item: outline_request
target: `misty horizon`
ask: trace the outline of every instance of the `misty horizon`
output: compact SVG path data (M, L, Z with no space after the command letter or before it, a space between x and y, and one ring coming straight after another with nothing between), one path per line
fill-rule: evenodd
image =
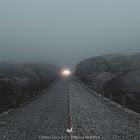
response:
M128 0L120 1L122 0L114 1L109 0L103 1L91 0L87 1L81 0L73 1L75 0L67 1L62 0L56 1L46 1L44 0L40 1L36 0L32 1L26 1L28 0L20 1L16 0L12 1L4 1L0 1L0 62L43 62L47 62L55 64L59 66L68 68L73 69L76 64L82 60L91 57L107 54L112 54L116 53L126 55L132 55L136 53L140 52L140 27L139 29L140 21L140 11L139 9L140 1L135 0L133 1Z

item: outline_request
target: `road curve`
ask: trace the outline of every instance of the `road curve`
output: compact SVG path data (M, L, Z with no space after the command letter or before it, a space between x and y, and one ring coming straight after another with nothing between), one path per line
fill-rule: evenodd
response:
M65 139L94 140L140 140L140 126L139 121L127 113L113 106L90 93L83 88L75 77L70 78L72 79L63 79L58 82L52 89L23 107L19 108L12 112L0 117L0 140L37 140L46 139L51 140L55 139L58 140ZM69 138L67 132L67 131L72 126L73 130Z

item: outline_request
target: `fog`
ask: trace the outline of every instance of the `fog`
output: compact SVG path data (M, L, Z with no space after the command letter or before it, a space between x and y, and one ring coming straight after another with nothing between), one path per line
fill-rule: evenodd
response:
M21 62L45 62L45 61L59 65L63 67L73 68L79 61L89 57L105 54L111 53L132 54L140 52L140 0L68 0L21 0L23 1L15 0L1 0L0 3L0 61Z

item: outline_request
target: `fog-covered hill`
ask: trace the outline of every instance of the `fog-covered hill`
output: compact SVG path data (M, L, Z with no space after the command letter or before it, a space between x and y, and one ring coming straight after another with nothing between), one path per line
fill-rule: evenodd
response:
M118 54L113 54L100 56L92 58L89 58L80 62L77 66L76 68L76 72L80 79L84 82L89 86L99 93L113 100L138 112L140 112L140 53L137 54L132 56L126 56Z
M27 101L28 100L32 97L35 96L48 87L56 80L58 71L58 68L50 64L46 63L32 63L20 64L4 63L0 63L0 112L3 110L10 108L13 106L16 106L23 102Z

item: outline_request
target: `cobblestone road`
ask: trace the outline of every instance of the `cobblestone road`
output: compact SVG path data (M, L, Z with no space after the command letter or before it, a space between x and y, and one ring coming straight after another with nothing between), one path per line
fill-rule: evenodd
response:
M67 80L62 80L57 83L51 90L47 92L43 95L24 106L20 108L18 108L12 112L0 117L0 140L35 140L46 139L50 140L57 139L55 140L67 139L66 134L68 118L68 91L70 96L71 116L71 121L73 129L72 135L72 139L86 140L140 140L140 128L139 121L132 116L127 113L100 99L100 97L95 96L84 89L80 84L76 78L72 78L69 80L69 84ZM69 86L69 91L68 88L68 84Z

